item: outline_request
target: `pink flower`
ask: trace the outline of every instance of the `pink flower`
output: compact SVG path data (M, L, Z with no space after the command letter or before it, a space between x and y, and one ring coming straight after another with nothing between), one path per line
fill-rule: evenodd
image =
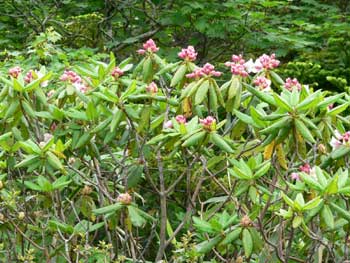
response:
M61 75L60 80L63 81L68 81L72 83L74 83L81 82L82 80L80 76L76 73L73 71L67 70Z
M299 170L302 172L306 172L304 173L310 174L311 168L309 164L307 163L305 163L305 164L299 167Z
M34 79L34 77L32 73L32 70L30 70L30 72L29 70L24 78L24 81L27 83L29 83L33 81Z
M185 124L186 122L186 118L182 115L177 115L175 118L178 123L181 124Z
M301 89L301 85L296 78L290 79L292 78L287 78L285 83L284 86L287 90L292 91L295 86L299 92Z
M334 105L333 103L331 105L330 103L327 107L329 111L330 110L333 109Z
M146 91L150 93L155 94L158 92L158 88L155 82L151 82L146 88Z
M343 145L348 146L350 146L350 131L345 132L344 134L340 134L339 131L336 130L334 133L334 135L331 140L330 143L334 151L335 150L339 148L339 147Z
M115 67L112 72L111 75L116 79L117 79L125 73L118 67Z
M292 180L296 180L296 181L300 180L300 177L298 173L292 172L294 173L290 173L292 174L290 175Z
M173 128L173 124L171 120L168 120L166 123L165 121L164 128L167 129Z
M269 56L265 54L264 54L258 58L261 64L264 69L272 69L278 67L278 66L280 63L280 61L276 59L275 58L275 54L272 54Z
M154 53L158 51L160 49L156 46L155 42L151 39L147 40L143 45L143 49L139 49L137 52L137 53L142 55L146 53L147 52Z
M74 85L73 86L82 93L84 94L88 91L88 87L85 83L81 82L76 82L72 84Z
M204 75L209 76L213 76L217 77L221 76L222 73L214 70L215 67L211 64L210 63L206 63L202 68L195 69L195 71L191 73L186 75L187 78L198 78L204 76Z
M187 49L182 49L178 54L179 57L185 60L192 61L196 60L197 54L195 51L194 47L192 46L188 46Z
M38 78L42 78L43 76L43 74L39 71L35 71L35 73L37 77L35 78L33 74L33 72L31 69L30 72L29 70L24 78L24 81L27 83L29 83ZM47 87L48 86L48 82L47 80L40 83L42 84L39 84L43 87Z
M259 87L260 90L269 91L271 88L271 80L270 80L263 76L260 76L256 78L253 83L254 83L255 86Z
M230 67L232 75L239 75L243 77L247 77L248 75L248 71L247 73L245 65L245 61L242 57L242 55L232 55L232 62L229 61L225 63L225 66Z
M215 126L216 122L215 118L211 116L206 117L205 119L201 119L199 120L200 122L203 126L203 128L210 131L215 130Z
M18 66L16 66L10 69L9 70L8 72L10 76L14 77L12 78L17 78L18 76L22 71L22 69Z

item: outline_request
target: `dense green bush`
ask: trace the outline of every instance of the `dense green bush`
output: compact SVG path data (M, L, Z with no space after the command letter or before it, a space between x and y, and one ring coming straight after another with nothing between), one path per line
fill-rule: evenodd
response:
M348 0L247 0L209 1L205 0L187 1L182 0L170 1L150 0L146 1L130 0L119 1L109 0L82 0L78 1L70 0L2 0L0 4L0 39L0 49L21 51L39 35L52 28L61 35L60 44L69 48L89 47L104 52L113 51L119 60L125 58L141 43L151 37L162 47L161 54L172 60L176 59L175 49L190 44L196 46L200 56L200 62L225 59L233 53L243 53L249 56L257 56L262 53L275 52L283 62L297 61L319 64L324 70L316 81L322 89L334 89L339 86L326 80L327 76L346 79L349 84L350 78L348 68L350 63L349 50L349 36L350 28L349 17L350 5Z
M233 55L231 61L217 64L224 74L208 63L201 67L196 65L197 53L191 46L178 52L181 59L171 64L157 55L159 47L149 39L137 52L138 60L130 58L118 63L112 52L107 62L64 56L63 50L46 53L50 46L35 48L26 63L5 68L1 76L0 103L0 196L1 260L7 262L153 262L163 260L169 262L343 262L349 259L348 248L350 214L349 209L350 181L348 177L350 145L349 116L345 113L349 104L349 95L345 93L332 94L301 84L291 75L284 81L275 72L280 62L272 55L262 55L258 59L246 61L242 56ZM43 61L47 66L37 67Z

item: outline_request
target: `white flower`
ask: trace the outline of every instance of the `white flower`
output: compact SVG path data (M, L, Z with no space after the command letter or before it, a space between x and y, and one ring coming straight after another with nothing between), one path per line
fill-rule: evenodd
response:
M247 72L250 73L257 73L262 71L262 65L260 61L258 60L257 59L254 63L252 59L249 59L248 61L244 63L244 67L245 67Z

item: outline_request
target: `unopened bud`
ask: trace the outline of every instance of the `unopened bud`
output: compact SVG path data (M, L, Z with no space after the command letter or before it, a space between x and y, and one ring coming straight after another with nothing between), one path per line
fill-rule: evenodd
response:
M323 154L326 154L327 152L326 148L324 144L319 144L318 147L318 151Z
M129 193L122 193L124 194L120 194L117 199L117 201L125 205L127 205L131 204L132 200L132 198Z
M240 224L244 227L248 227L252 225L252 222L250 218L248 218L250 217L246 215L242 217Z
M19 212L18 214L18 218L19 220L23 220L25 216L25 213L23 212Z
M81 192L83 196L84 195L88 195L92 192L92 188L90 186L86 185L85 185Z

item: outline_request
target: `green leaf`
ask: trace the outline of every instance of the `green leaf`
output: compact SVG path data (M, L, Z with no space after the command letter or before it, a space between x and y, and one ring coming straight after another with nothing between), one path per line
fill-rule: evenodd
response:
M277 106L277 104L273 97L265 92L262 92L249 85L245 83L242 83L246 86L247 90L257 97L261 100L271 105L276 106Z
M214 132L210 134L210 138L212 142L213 143L221 149L229 153L233 153L234 152L230 146L221 136Z
M292 227L295 228L299 227L300 225L303 221L303 217L301 216L298 216L294 217L292 224Z
M345 103L343 104L338 106L334 108L328 112L328 115L333 116L335 116L342 112L346 110L346 109L349 105L349 103Z
M194 223L195 228L199 230L200 232L205 233L213 233L217 232L215 230L209 222L202 220L198 217L194 217L192 218Z
M242 231L242 228L237 228L235 229L226 235L226 237L220 242L220 246L225 246L229 244L233 244L231 243L236 240L238 238Z
M243 246L245 254L246 257L249 258L251 256L253 248L253 241L250 233L248 229L244 228L246 229L243 229L242 238Z
M203 101L207 96L208 90L210 86L210 82L207 80L200 85L196 93L195 98L195 105L197 105L203 102Z
M147 57L144 62L143 65L143 80L147 83L148 83L152 80L153 76L153 68L152 59L149 57Z
M260 131L260 133L265 134L269 134L273 133L277 131L281 128L286 126L287 124L291 122L291 118L288 116L282 118L281 119L264 129Z
M146 220L140 215L139 210L131 205L129 205L128 208L129 217L131 221L134 226L139 227L143 226L146 222Z
M118 202L119 203L117 203L107 206L101 208L95 209L93 211L94 214L99 215L113 213L119 210L125 206L123 205L122 204Z
M49 151L47 153L46 151L47 159L47 160L52 167L57 169L62 170L64 169L62 164L56 155Z
M273 96L277 105L282 108L289 112L292 112L293 110L293 108L289 105L287 101L286 101L281 97L275 93L274 92Z
M182 64L177 70L172 79L170 85L171 87L175 87L184 77L186 73L187 69L187 68L186 64Z
M195 251L196 251L200 254L205 254L207 253L213 248L220 242L222 238L221 235L220 235L208 240L201 243L196 246Z
M332 202L333 203L329 203L329 204L341 217L345 219L349 222L350 222L350 212L340 207L334 203Z
M321 215L323 219L323 220L328 227L332 229L334 228L334 217L332 212L329 206L328 205L324 205L322 211L321 210Z
M341 145L340 147L333 151L332 150L331 157L333 159L338 159L346 155L350 152L350 147L345 145Z
M315 208L322 202L322 198L321 200L319 196L311 200L304 205L303 210L310 210Z
M297 129L300 132L304 139L311 143L316 143L316 142L308 128L307 128L303 122L297 119L295 119L294 122Z
M188 139L183 142L182 147L187 147L199 144L201 142L202 142L206 134L206 131L202 131L195 133L191 135Z

